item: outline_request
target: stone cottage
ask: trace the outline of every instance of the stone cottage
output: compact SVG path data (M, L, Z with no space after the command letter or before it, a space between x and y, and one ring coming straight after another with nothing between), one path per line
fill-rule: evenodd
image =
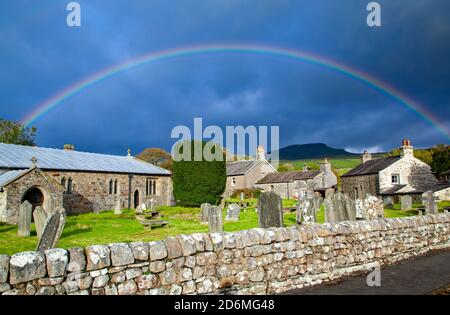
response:
M435 191L437 188L443 196L446 191L442 192L443 187L439 183L432 171L429 165L414 157L413 147L409 140L403 140L399 156L392 156L376 159L372 159L371 154L366 151L362 156L362 163L342 176L342 191L354 199L362 197L367 193L385 198L390 197L398 202L399 197L403 195L408 195L412 196L415 202L420 202L422 193L431 190Z
M309 170L305 167L303 171L273 173L267 175L256 183L255 187L265 191L272 191L284 198L309 198L313 196L315 191L324 195L327 188L336 188L337 182L337 177L332 171L331 164L326 158L320 165L320 170Z
M169 205L172 200L172 188L171 173L166 170L132 157L129 152L127 156L117 156L75 151L73 146L67 145L64 150L47 148L25 146L0 143L0 222L17 223L19 205L27 199L34 207L41 206L48 212L58 206L63 206L69 214L113 209L118 207L123 208L135 208L140 204L152 202L156 205Z
M259 146L256 152L256 159L252 160L246 160L230 162L226 162L227 181L226 186L225 197L229 197L234 191L242 189L250 189L254 188L255 183L268 174L278 172L265 158L265 151L263 147Z

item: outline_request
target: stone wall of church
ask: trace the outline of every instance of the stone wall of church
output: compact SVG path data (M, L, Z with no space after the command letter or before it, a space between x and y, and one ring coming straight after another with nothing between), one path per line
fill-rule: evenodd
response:
M379 192L378 187L378 174L371 174L373 175L341 177L341 188L342 192L347 194L350 198L355 199L365 195L367 193L373 195L378 195Z
M54 171L48 171L47 174L61 184L64 177L66 187L64 195L64 207L68 213L81 213L114 209L118 199L120 201L122 208L128 208L129 188L129 178L128 174L119 174L92 172L76 172ZM135 207L135 192L138 191L139 196L136 202L138 204L146 203L149 207L151 198L154 200L156 205L170 205L172 197L172 182L170 176L159 176L133 175L131 182L131 208ZM147 179L156 182L156 191L147 194L146 183ZM71 179L72 187L70 192L67 191L68 180ZM117 190L114 194L114 183L117 179ZM110 180L113 184L113 190L110 194Z

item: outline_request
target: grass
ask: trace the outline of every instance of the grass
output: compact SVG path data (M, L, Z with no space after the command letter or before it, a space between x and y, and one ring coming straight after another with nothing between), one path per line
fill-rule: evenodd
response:
M104 244L120 242L149 241L163 239L171 235L188 234L208 231L208 226L199 222L200 208L166 207L160 207L160 211L164 220L169 221L169 227L154 228L150 230L144 228L140 223L135 220L134 211L126 210L120 215L116 215L111 211L107 211L96 214L92 213L68 216L66 224L58 247L66 248L75 247L84 247L95 244ZM18 252L34 250L37 243L37 238L34 224L31 225L31 237L17 237L17 226L0 223L0 254L13 254ZM224 222L224 231L230 232L258 227L258 217L254 208L256 203L256 199L250 199L250 207L245 211L241 211L239 222ZM393 210L385 209L385 216L390 218L416 215L417 210L405 211L399 210L401 205L395 205ZM284 213L284 221L286 226L291 226L295 224L295 212L290 213ZM317 215L319 224L324 222L324 210L323 205ZM283 200L283 207L289 207L295 205L296 200ZM445 206L450 206L450 202L441 202L439 206L440 210ZM414 210L422 206L419 204L414 204ZM224 218L227 212L223 210Z

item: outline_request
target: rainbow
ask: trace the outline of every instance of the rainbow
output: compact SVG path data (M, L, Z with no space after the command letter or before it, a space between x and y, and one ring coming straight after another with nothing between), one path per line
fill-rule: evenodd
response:
M231 53L261 55L286 58L309 63L330 69L363 83L375 90L389 97L416 114L429 123L442 133L446 138L450 140L450 134L446 125L425 108L398 90L386 83L368 74L332 60L321 56L298 50L263 45L233 44L210 44L194 46L184 47L167 50L152 52L126 61L108 68L103 69L69 86L38 105L19 122L28 127L54 108L63 104L65 100L100 82L108 79L120 73L136 67L155 62L168 60L181 57L220 53Z

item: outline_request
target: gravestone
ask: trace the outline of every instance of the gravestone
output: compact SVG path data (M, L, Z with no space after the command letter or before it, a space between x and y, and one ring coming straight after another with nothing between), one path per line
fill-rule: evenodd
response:
M155 210L156 200L153 198L151 198L149 202L150 202L150 210L153 211Z
M392 197L389 196L384 198L384 204L387 209L393 209L394 207L394 201Z
M363 202L363 207L364 219L369 220L373 220L381 218L384 218L384 208L383 201L375 196L374 196L367 194L366 197Z
M361 220L365 219L364 202L360 199L359 198L355 200L356 218L357 219L361 219Z
M412 197L408 195L404 195L403 197L402 195L400 199L401 203L401 210L411 210L412 208Z
M142 215L144 211L143 206L144 205L139 204L141 205L138 205L135 211L136 215Z
M42 207L38 206L37 206L33 212L33 217L35 225L38 238L40 238L44 229L47 218L47 213Z
M201 222L204 223L208 223L209 213L208 215L210 207L211 209L211 204L207 203L203 203L202 205L201 203Z
M50 249L56 247L58 243L65 225L66 217L66 213L64 208L56 208L53 212L49 213L42 235L40 239L36 248L36 251L42 251Z
M316 212L320 210L321 205L323 204L323 200L324 200L321 194L316 192L312 200L313 205Z
M435 197L433 191L428 191L424 193L422 199L423 204L425 207L425 213L428 214L437 214L438 212L437 201L440 199L437 197Z
M260 195L258 202L258 222L260 228L283 227L282 198L273 192L265 192Z
M352 220L356 220L356 209L355 204L347 195L340 192L336 192L338 193L332 195L328 195L324 200L325 210L325 221L329 223L334 223L344 221Z
M114 209L114 214L122 214L122 204L120 198L117 198L115 202Z
M245 196L244 192L241 192L240 195L240 201L243 201Z
M32 207L31 203L27 200L25 200L20 206L19 210L18 223L18 236L30 236L30 228L32 217Z
M296 219L298 224L301 223L307 224L309 223L313 223L317 221L316 216L317 209L313 197L313 199L301 199L298 204L297 206L297 210Z
M226 221L237 222L239 218L239 213L240 215L241 208L238 204L234 203L233 204L229 204L227 207Z
M223 231L222 216L222 211L221 207L217 206L211 206L208 210L208 223L209 233L216 233L221 232Z
M98 202L94 202L93 205L93 213L99 214L100 212L100 204Z
M334 190L333 188L329 188L325 190L325 198L329 196L332 196L334 194Z

